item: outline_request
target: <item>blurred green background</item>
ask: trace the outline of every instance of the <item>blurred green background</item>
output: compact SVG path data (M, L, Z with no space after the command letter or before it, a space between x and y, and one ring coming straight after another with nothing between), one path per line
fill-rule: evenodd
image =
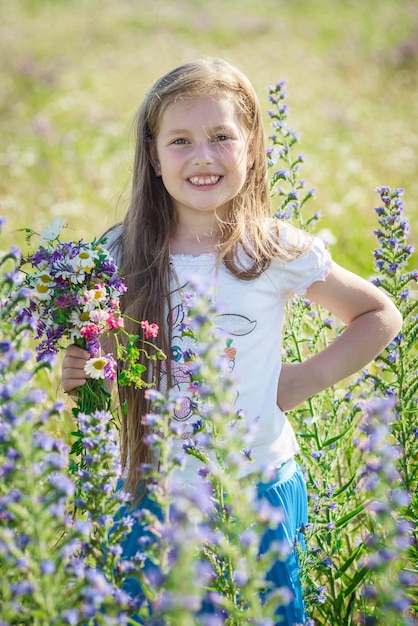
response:
M306 210L323 212L318 228L331 230L335 260L366 276L372 273L375 218L373 208L378 204L377 185L404 187L407 212L416 241L418 218L416 201L418 190L418 1L409 0L176 0L11 0L1 2L0 184L1 214L7 218L0 248L5 249L13 242L23 246L24 238L16 229L27 227L41 229L55 216L67 217L76 238L91 238L123 216L129 194L133 142L129 122L147 89L157 77L175 65L201 55L222 56L242 69L254 84L266 116L266 130L269 134L267 85L286 79L291 127L301 135L300 150L307 155L301 176L318 191Z

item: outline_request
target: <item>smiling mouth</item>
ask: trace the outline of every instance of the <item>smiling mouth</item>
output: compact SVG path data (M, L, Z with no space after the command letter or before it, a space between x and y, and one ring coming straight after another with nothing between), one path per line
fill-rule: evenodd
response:
M188 181L192 184L197 186L212 185L216 184L219 180L220 180L221 176L209 175L211 176L194 176L189 178Z

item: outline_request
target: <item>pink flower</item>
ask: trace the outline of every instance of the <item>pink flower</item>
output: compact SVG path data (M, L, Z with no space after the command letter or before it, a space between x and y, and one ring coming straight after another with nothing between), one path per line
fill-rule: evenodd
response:
M107 319L108 315L107 311L101 310L102 309L97 309L92 311L91 311L89 316L91 321L96 322L94 323L100 324L107 323Z
M150 324L149 324L148 320L144 320L146 321L142 321L140 325L141 325L142 329L144 329L146 339L152 338L152 337L156 338L158 335L159 329L158 325L154 323Z
M88 341L90 341L96 337L101 334L100 328L95 324L91 323L84 326L80 329L80 334Z
M197 382L192 382L188 387L188 391L194 393L198 392L199 388L199 383Z
M124 327L124 321L122 317L120 316L115 316L113 311L110 311L106 320L107 328L108 326L109 331L117 330Z

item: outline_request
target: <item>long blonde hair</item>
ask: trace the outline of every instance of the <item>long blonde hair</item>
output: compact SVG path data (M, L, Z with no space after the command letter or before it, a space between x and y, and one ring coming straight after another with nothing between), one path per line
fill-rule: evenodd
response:
M159 346L168 356L167 370L168 382L170 387L170 331L167 320L169 297L169 279L168 274L169 242L176 229L176 215L172 201L160 178L155 174L150 155L150 148L156 140L163 115L169 106L176 102L205 96L230 98L247 133L253 161L242 189L231 201L224 218L220 224L220 240L218 244L218 263L223 262L232 273L242 280L253 280L268 267L273 258L285 261L300 253L301 249L284 249L279 245L278 228L271 228L271 213L264 129L259 102L251 83L240 71L223 60L215 58L203 58L177 67L160 78L149 91L135 117L135 130L136 144L130 205L119 233L114 240L111 250L116 256L128 289L123 298L122 307L125 314L138 321L147 319L160 326ZM125 487L134 496L138 494L141 484L141 472L137 469L142 463L150 463L150 451L143 439L147 431L140 418L149 410L143 391L123 386L119 391L121 405L126 407L122 420L122 464L128 463ZM253 264L244 268L239 261L239 251L244 251ZM137 325L131 322L127 327L130 332L140 334ZM158 365L153 372L158 386L161 377Z

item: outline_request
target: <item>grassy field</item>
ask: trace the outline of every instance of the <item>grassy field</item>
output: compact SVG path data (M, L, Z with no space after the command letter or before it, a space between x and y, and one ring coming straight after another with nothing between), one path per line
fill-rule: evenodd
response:
M254 83L266 114L266 132L269 133L267 85L286 79L291 127L301 135L301 150L307 155L302 175L318 191L308 210L320 210L324 216L317 228L329 228L337 240L332 250L336 260L367 276L372 270L373 229L375 225L376 185L405 187L405 201L416 240L418 217L415 201L418 194L418 2L411 0L230 0L19 0L1 3L0 30L2 40L0 118L0 196L3 214L8 220L1 247L23 242L23 235L15 230L24 227L41 228L55 216L67 217L76 237L89 238L123 216L128 195L132 149L130 121L145 92L156 77L176 64L201 55L223 56L241 68Z

